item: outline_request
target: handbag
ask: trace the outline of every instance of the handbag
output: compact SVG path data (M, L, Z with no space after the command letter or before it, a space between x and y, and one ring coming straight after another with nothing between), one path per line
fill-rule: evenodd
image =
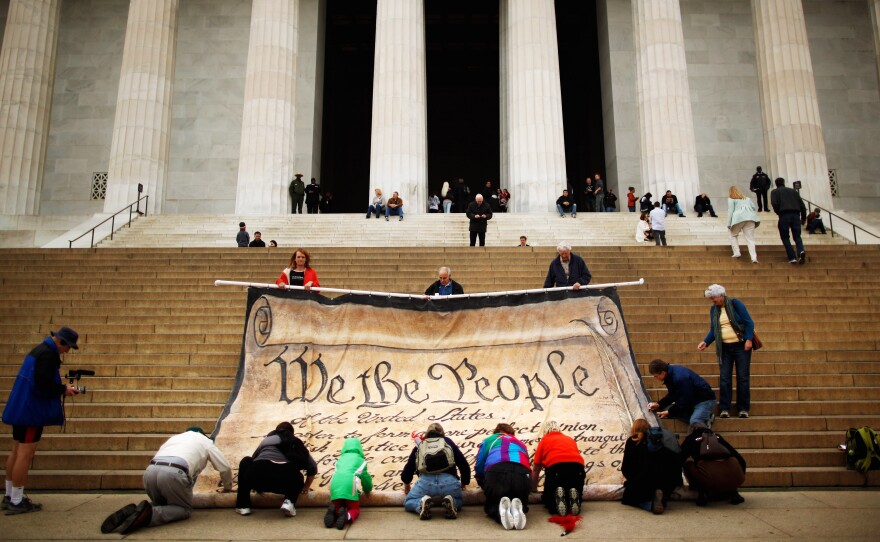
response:
M754 333L752 341L753 345L752 346L752 350L755 351L760 350L763 346L763 345L757 334L758 333Z

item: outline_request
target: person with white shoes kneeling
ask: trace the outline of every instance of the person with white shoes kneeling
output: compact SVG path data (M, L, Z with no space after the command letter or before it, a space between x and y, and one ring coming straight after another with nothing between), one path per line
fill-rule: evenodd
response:
M285 496L280 509L285 516L292 517L296 515L295 503L299 494L308 492L317 472L317 465L302 441L293 434L293 425L289 422L285 421L278 424L276 428L265 437L251 456L244 457L239 464L238 485L236 504L236 512L244 516L251 514L251 491L278 493ZM306 478L304 482L302 471L306 471Z
M525 529L531 483L529 453L526 445L515 437L513 426L500 422L495 428L492 435L485 439L480 445L475 468L475 478L485 494L484 512L500 524L507 530L514 529L520 530Z

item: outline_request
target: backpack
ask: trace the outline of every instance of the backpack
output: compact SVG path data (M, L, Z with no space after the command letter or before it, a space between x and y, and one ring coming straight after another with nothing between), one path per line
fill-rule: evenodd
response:
M443 472L455 466L453 450L443 437L433 437L423 440L418 446L416 467L419 474L435 474Z
M853 427L846 432L846 463L848 469L855 470L865 473L869 470L880 469L880 434L869 427L865 426L857 429Z
M709 430L705 430L702 435L696 439L699 445L699 460L722 460L731 457L729 449L720 442L718 435Z
M650 427L646 435L646 441L649 452L653 453L665 448L679 455L681 450L676 437L672 432L662 427Z

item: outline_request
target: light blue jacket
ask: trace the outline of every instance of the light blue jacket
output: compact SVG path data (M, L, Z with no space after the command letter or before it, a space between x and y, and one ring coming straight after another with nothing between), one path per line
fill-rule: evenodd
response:
M749 199L736 199L728 198L728 222L727 227L730 228L735 225L743 222L750 221L755 222L756 227L761 223L757 213L753 202Z

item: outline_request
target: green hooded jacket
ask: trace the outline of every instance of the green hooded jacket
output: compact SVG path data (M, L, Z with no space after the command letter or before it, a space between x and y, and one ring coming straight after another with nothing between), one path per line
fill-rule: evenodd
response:
M372 478L368 472L361 442L356 438L347 438L345 440L330 483L330 500L343 499L357 501L359 497L355 480L359 479L361 486L361 492L368 493L373 489Z

